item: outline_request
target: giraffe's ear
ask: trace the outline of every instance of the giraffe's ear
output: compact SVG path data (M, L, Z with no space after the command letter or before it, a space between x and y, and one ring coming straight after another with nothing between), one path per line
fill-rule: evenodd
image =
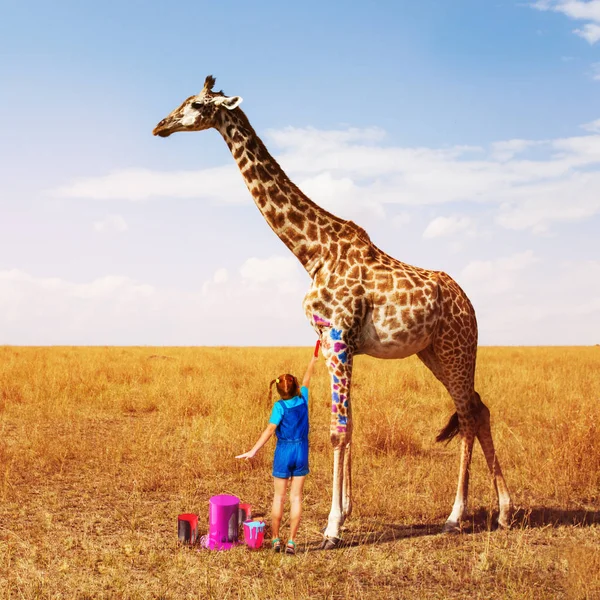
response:
M241 104L243 99L239 96L228 97L222 96L218 96L213 99L213 103L216 105L221 105L228 109L228 110L232 110Z

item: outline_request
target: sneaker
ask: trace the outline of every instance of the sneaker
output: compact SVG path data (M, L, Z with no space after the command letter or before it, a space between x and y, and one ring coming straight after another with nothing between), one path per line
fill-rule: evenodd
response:
M285 553L291 555L295 555L296 553L296 543L292 540L288 540L285 551Z

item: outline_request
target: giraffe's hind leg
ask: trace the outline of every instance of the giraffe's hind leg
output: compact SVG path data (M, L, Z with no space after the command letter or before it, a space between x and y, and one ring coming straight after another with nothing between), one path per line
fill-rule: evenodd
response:
M499 512L498 525L503 528L509 528L512 516L512 504L507 485L504 479L495 451L491 432L490 421L490 411L481 401L481 408L479 426L477 433L477 437L479 441L491 474L499 501Z
M470 466L475 436L475 432L470 424L472 420L469 399L470 394L460 388L466 386L457 386L453 383L452 370L435 351L433 346L430 346L418 353L418 356L434 375L446 388L454 399L457 411L451 418L447 425L438 436L438 441L451 440L456 434L460 434L460 462L456 495L452 510L443 528L443 532L455 532L460 530L460 522L464 519L467 508Z
M421 360L444 385L454 400L456 411L438 437L438 441L450 440L455 434L460 434L460 463L456 496L452 511L445 524L444 531L456 531L467 510L467 506L470 466L475 436L479 439L496 487L500 508L499 525L507 526L510 516L511 505L507 487L495 454L491 433L488 408L482 403L478 393L474 389L474 375L476 352L476 347L470 346L445 354L431 346L418 354Z

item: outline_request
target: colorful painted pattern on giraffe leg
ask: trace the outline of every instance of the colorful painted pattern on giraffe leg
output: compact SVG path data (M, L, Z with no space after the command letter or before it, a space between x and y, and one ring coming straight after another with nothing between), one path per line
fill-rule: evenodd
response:
M346 433L347 429L347 409L348 405L347 388L348 379L343 376L348 359L348 349L346 344L342 340L342 330L333 328L329 331L329 337L332 342L325 345L334 352L330 359L334 372L332 379L332 424L339 433Z

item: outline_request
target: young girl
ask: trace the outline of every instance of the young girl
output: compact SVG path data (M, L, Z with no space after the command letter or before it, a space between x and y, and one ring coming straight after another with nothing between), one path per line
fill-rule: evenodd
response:
M300 387L296 378L288 374L282 375L270 382L269 395L274 383L281 399L274 404L268 425L250 451L235 457L248 459L252 458L274 433L278 436L273 465L274 495L272 509L272 547L277 552L283 550L279 533L286 493L289 484L290 498L290 536L284 551L288 554L296 554L295 538L298 530L302 509L302 494L305 478L309 472L308 455L308 388L317 358L313 356L309 364Z

